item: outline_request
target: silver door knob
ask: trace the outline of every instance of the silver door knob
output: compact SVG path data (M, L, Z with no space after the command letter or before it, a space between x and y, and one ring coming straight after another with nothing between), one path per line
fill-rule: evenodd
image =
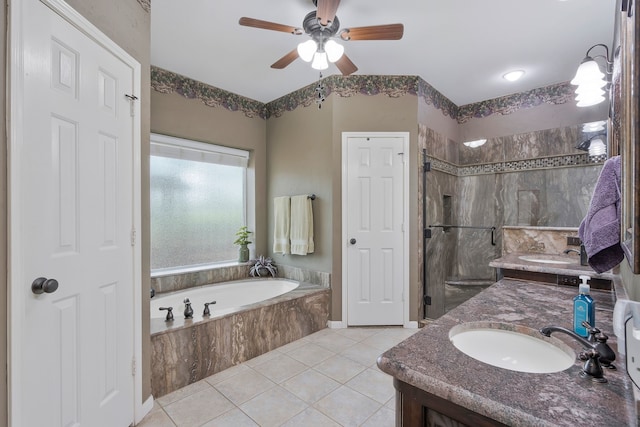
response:
M39 277L32 282L31 289L34 294L51 293L55 292L58 288L58 284L57 280L53 279L48 279L43 277Z
M351 238L350 240L350 244L354 245L355 243L356 245L356 240L355 238Z

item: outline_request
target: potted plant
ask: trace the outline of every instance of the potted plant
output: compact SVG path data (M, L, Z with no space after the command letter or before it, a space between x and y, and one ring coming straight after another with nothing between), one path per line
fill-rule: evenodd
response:
M239 262L247 262L249 259L249 253L248 244L253 243L249 240L249 236L252 232L248 230L248 226L243 226L236 232L236 239L233 243L240 246L239 251Z
M253 265L248 273L253 277L262 277L264 273L264 275L270 274L272 277L276 277L277 272L277 268L273 261L270 257L265 257L261 255L258 259L252 261Z

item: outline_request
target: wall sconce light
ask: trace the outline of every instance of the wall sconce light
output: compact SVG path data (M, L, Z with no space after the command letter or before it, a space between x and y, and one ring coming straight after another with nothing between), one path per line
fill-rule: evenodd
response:
M607 151L606 145L603 139L606 139L606 134L601 133L596 135L595 135L577 145L576 148L581 150L588 151L590 157L593 157L602 155L606 155Z
M468 147L472 148L476 148L481 146L485 144L487 140L485 139L479 139L477 140L476 140L465 142L463 144Z
M575 92L578 107L586 107L595 105L605 100L606 93L604 88L609 82L609 77L612 73L612 61L609 60L609 51L607 46L603 44L597 44L588 49L585 57L578 68L575 76L570 83L578 86ZM605 55L589 56L592 49L602 46L605 50ZM596 59L604 59L604 73L602 72Z

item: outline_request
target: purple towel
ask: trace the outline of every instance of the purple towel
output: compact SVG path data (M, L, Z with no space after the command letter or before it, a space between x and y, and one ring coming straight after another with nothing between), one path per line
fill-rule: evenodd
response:
M620 156L615 156L606 161L596 184L589 209L579 228L579 236L584 244L590 266L599 273L609 270L619 264L624 258L624 253L620 243L621 224L620 219L621 210L620 203Z

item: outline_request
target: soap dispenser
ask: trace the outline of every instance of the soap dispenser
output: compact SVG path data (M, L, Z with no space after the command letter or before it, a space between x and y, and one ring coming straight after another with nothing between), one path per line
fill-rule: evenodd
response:
M580 278L582 282L579 286L579 293L573 300L573 328L575 333L585 338L589 338L589 330L581 324L585 320L591 327L595 327L595 303L593 299L590 295L590 287L587 282L591 277L581 274Z

